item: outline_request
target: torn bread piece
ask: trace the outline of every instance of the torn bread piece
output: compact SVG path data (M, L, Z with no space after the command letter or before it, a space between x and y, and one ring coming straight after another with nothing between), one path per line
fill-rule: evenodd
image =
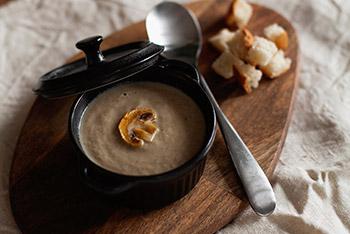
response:
M253 45L254 41L254 37L251 32L247 29L243 28L245 29L237 30L233 38L227 42L227 44L231 52L235 55L242 59L245 59L248 53L249 48Z
M276 24L272 24L264 28L264 35L270 40L274 42L279 49L283 49L284 50L288 48L288 35L284 28L279 25L275 23Z
M253 13L253 9L251 5L250 5L244 0L233 0L229 14L226 20L226 23L230 26L236 24L238 28L242 28L246 26L248 23Z
M266 66L275 53L279 50L278 49L275 44L271 41L261 37L255 36L253 44L250 48L248 52L246 60L252 65L255 66L257 65L262 66Z
M283 51L281 50L279 50L272 58L269 63L265 66L261 68L264 73L265 74L272 79L277 77L286 72L290 68L291 64L291 60L290 58L286 58Z
M228 47L227 42L231 40L235 36L235 32L233 32L229 30L226 28L224 28L218 33L210 38L209 41L213 46L221 52L223 52L226 50L228 50Z
M234 73L233 64L234 60L234 56L228 51L224 51L214 62L212 65L213 70L218 74L226 79L229 79L233 77Z
M239 74L238 79L239 77L239 81L247 93L251 93L252 92L252 88L257 88L258 86L262 76L262 72L251 65L246 63L237 57L233 55L233 64L235 68Z

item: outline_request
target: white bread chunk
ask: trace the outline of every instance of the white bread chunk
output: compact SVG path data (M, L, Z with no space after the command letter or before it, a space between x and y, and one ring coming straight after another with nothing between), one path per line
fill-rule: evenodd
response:
M252 15L253 11L253 10L252 6L248 4L245 0L233 0L232 3L232 8L230 12L230 14L227 19L227 24L231 26L231 25L236 24L238 28L242 28L246 26L248 23Z
M262 75L262 72L251 65L246 63L237 57L233 55L233 64L235 68L239 74L239 80L244 89L247 93L251 93L252 92L252 88L257 88L261 79Z
M229 79L233 77L234 73L233 64L234 60L234 56L228 51L224 51L214 62L212 65L213 70L218 74L226 79Z
M261 37L255 36L253 44L250 48L248 52L247 59L248 62L253 65L266 66L269 62L270 60L273 56L278 50L276 46L273 42Z
M270 40L274 42L279 49L287 49L288 45L288 35L284 28L279 25L275 23L276 24L272 24L264 28L264 35Z
M250 31L244 28L245 29L237 30L233 38L227 42L227 44L231 52L236 56L241 59L245 59L248 53L249 48L253 45L254 40L254 36L252 35Z
M231 31L226 28L224 28L218 33L210 38L209 41L213 46L221 52L223 52L228 49L227 41L231 41L235 34L236 33Z
M286 72L290 68L291 64L291 59L287 58L284 56L284 52L281 50L279 50L272 58L269 63L265 66L261 68L264 73L269 77L271 78L275 78Z

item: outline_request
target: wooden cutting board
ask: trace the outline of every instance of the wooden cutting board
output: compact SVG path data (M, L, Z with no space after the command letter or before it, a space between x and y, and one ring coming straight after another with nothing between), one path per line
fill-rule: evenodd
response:
M123 206L123 202L100 197L85 188L78 180L75 157L67 132L68 116L74 97L51 101L37 97L22 130L14 155L10 177L10 200L15 219L20 229L25 233L193 233L213 233L234 219L248 204L224 144L222 136L219 132L210 152L203 177L193 191L182 199L162 209L150 211L129 209ZM292 25L284 18L275 12L262 6L254 5L254 14L248 26L254 33L262 35L263 27L275 22L280 24L289 32L290 44L286 54L293 60L292 68L281 77L275 80L263 79L259 88L247 96L234 80L225 80L214 74L210 68L212 62L219 54L207 42L208 37L224 27L224 18L229 8L229 0L208 0L187 5L198 17L202 27L205 41L199 67L207 80L222 108L248 146L267 175L271 178L284 142L290 120L298 74L298 41ZM133 41L147 39L143 21L126 28L107 37L102 45L104 49Z

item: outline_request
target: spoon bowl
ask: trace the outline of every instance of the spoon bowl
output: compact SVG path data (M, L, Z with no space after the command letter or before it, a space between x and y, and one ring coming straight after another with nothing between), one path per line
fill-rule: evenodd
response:
M196 65L199 56L201 51L202 37L200 26L197 20L193 20L195 17L192 12L188 11L179 4L172 2L163 2L163 3L156 5L148 15L146 19L146 26L149 39L154 43L165 47L163 54L166 58L181 60L191 64Z

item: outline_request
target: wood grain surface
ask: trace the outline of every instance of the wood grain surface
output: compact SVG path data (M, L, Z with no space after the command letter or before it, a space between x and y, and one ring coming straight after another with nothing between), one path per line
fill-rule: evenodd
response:
M25 233L213 233L234 219L248 204L224 144L222 135L218 132L214 145L210 152L203 177L191 193L175 203L157 210L135 210L123 206L123 202L98 196L87 189L79 182L75 157L67 131L69 110L75 97L49 101L38 97L33 106L23 127L14 155L10 177L10 197L13 213L18 226ZM254 14L248 26L255 34L262 34L263 27L275 22L283 26L289 32L290 44L286 54L293 60L292 68L281 77L275 80L263 79L259 88L247 96L234 80L225 80L214 74L210 67L213 60L219 55L207 42L208 37L224 27L224 17L228 11L229 0L209 0L189 4L188 7L193 10L199 19L204 33L204 45L199 67L207 80L222 108L252 152L267 175L271 177L279 157L286 135L294 99L298 74L298 43L295 31L290 23L280 15L265 7L254 5ZM133 41L147 39L143 21L126 28L107 37L102 45L104 49ZM73 59L82 56L77 54Z
M0 0L0 6L3 6L9 2L11 0Z

